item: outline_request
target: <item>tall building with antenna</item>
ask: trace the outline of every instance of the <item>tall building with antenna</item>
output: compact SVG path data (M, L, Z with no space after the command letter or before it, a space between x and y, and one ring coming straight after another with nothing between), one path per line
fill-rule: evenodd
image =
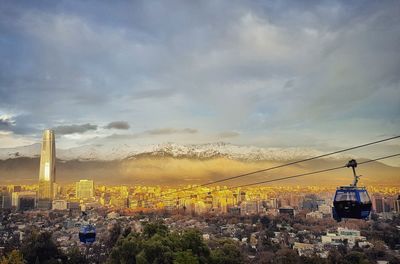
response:
M38 207L46 209L49 208L54 197L54 186L56 174L56 158L55 139L54 130L45 130L43 134L43 138L41 151L40 162L39 182L38 201Z

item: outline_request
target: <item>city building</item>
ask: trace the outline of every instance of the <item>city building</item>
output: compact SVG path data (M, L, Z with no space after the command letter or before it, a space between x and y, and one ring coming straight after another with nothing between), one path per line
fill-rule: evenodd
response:
M67 210L68 208L68 204L66 200L53 200L52 203L52 210Z
M36 192L28 191L25 191L21 192L16 192L12 193L12 206L21 211L31 210L35 208L36 202Z
M332 206L330 206L326 204L323 204L318 206L318 211L325 215L331 215L332 213Z
M0 194L0 208L3 209L7 209L11 208L12 204L12 200L11 195L7 190L3 190Z
M80 180L80 181L76 183L76 198L81 199L90 199L94 197L94 182L91 180Z
M372 203L374 211L379 214L382 213L386 213L392 211L394 204L394 199L392 199L389 197L385 197L377 196L379 197L374 197L374 199L372 199Z
M51 207L51 202L54 198L54 186L56 174L56 158L55 139L54 130L45 130L43 134L43 138L41 150L40 163L39 179L38 200L38 207L48 209Z
M279 208L279 214L283 215L287 215L291 217L294 217L295 213L293 208L288 206L284 207Z
M322 212L316 211L312 211L314 212L310 212L306 214L306 219L323 219L324 215Z
M323 244L341 245L346 243L349 248L351 248L355 246L357 242L364 242L366 241L366 237L360 235L360 231L344 228L339 227L337 230L337 233L329 233L328 231L326 235L321 237L322 243Z
M244 215L248 215L255 214L259 213L259 203L256 201L249 201L245 202L242 202L240 206L241 214Z

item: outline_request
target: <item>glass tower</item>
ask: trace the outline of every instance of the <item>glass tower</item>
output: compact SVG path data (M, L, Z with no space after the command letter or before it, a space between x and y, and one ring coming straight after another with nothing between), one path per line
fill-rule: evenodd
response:
M53 130L45 130L43 134L43 138L41 152L40 161L39 184L39 188L38 197L39 201L51 201L54 197L54 190L55 176L56 172L55 165L56 160L55 137Z

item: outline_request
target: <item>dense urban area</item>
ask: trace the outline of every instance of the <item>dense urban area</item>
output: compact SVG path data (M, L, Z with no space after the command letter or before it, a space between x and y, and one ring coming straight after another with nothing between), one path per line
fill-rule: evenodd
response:
M335 189L331 187L310 186L237 188L184 186L179 188L140 186L96 186L92 180L81 180L75 184L55 187L56 198L45 208L36 201L38 185L11 185L2 187L0 226L0 252L3 263L108 263L400 263L400 233L399 187L369 187L374 211L368 220L346 220L339 223L332 219L332 200ZM80 227L87 224L93 225L96 230L96 241L92 243L81 243L78 236Z

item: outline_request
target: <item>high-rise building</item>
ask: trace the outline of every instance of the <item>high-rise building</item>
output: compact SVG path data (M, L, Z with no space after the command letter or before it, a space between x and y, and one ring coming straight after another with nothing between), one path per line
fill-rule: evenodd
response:
M0 208L3 209L7 209L11 208L12 204L11 193L8 192L6 188L5 190L0 191Z
M76 197L79 199L89 199L94 197L94 182L91 180L80 180L80 181L76 183Z
M43 138L41 152L40 162L39 183L38 202L38 206L43 205L43 207L51 207L51 201L54 197L54 186L56 174L56 158L55 139L54 130L45 130L43 134Z
M36 202L36 192L28 191L24 191L22 192L16 192L12 193L12 206L13 206L17 209L23 211L27 210L31 210L35 208Z

